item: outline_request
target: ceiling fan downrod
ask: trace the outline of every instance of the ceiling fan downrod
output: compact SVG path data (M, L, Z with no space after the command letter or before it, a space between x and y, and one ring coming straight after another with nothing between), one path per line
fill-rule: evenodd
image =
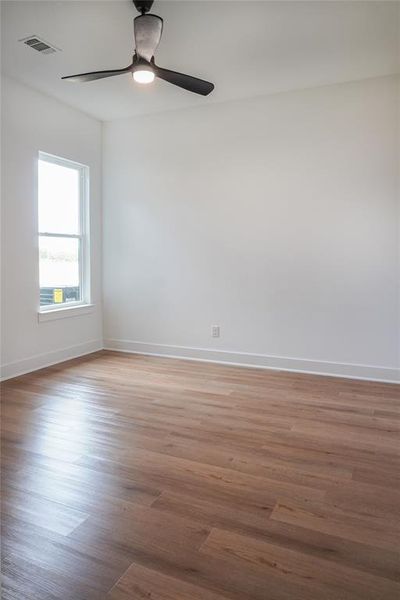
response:
M142 15L145 14L150 11L154 0L133 0L133 2L136 8Z

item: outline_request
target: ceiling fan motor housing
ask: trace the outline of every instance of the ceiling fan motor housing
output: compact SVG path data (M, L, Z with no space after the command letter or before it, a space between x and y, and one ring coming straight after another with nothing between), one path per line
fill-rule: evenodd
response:
M163 21L159 16L151 14L142 14L134 19L134 40L136 45L135 49L138 56L150 62L159 44L161 38L163 27Z

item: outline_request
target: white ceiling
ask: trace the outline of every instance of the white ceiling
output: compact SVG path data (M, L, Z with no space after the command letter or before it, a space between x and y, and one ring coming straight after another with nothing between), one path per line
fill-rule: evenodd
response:
M280 1L184 0L179 1L161 0L155 2L152 12L164 18L164 34L156 56L159 65L207 79L215 83L216 89L208 98L200 97L160 81L150 86L137 86L128 75L82 84L61 81L60 76L95 70L122 68L129 64L133 51L133 18L137 15L131 0L95 1L66 0L62 1L13 1L1 1L2 23L2 69L5 74L102 120L109 120L134 115L218 102L399 72L399 45L400 3L383 1L293 2ZM32 33L63 50L58 53L44 56L18 41Z

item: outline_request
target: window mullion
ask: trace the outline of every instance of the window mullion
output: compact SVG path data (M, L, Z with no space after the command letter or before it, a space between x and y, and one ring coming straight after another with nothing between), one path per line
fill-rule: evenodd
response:
M73 234L59 233L43 232L39 232L39 235L44 237L48 237L67 238L82 239L82 234Z

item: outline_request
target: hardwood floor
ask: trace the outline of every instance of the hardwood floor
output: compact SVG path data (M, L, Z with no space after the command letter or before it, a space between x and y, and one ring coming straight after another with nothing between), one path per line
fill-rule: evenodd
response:
M104 352L5 382L2 387L3 600L363 600L394 600L400 598L399 551L400 462L399 451L400 402L399 386Z

